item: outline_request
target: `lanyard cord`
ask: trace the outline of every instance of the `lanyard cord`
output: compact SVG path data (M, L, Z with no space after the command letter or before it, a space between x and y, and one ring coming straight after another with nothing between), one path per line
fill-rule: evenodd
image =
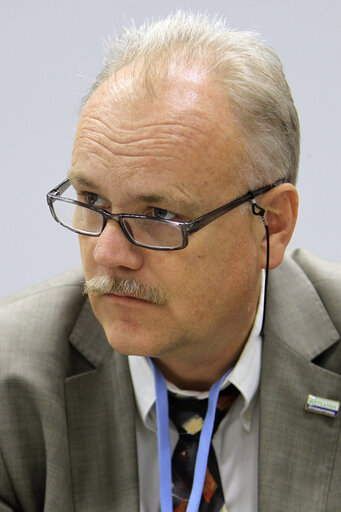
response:
M156 395L157 426L158 440L159 469L160 487L160 494L161 512L172 512L172 485L171 462L171 454L169 428L168 395L166 382L159 368L153 363L152 359L148 357L148 361L153 371Z
M169 430L168 395L166 381L159 369L149 357L148 359L149 363L152 369L154 376L156 395L156 403L158 434L159 460L160 490L160 494L161 512L173 512L172 497L172 484L171 461L170 439ZM232 368L211 386L209 393L208 407L200 437L198 451L195 466L193 484L187 508L187 512L197 512L200 504L205 477L208 457L212 436L217 402L221 385L224 380Z

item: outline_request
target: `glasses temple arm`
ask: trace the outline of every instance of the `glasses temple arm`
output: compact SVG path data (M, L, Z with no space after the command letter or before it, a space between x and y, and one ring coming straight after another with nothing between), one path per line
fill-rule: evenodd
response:
M273 183L260 188L254 191L251 191L239 198L209 213L202 216L197 219L186 225L186 229L188 234L193 233L199 230L217 218L230 211L240 205L248 201L252 201L252 210L254 214L260 215L266 220L264 214L265 210L258 205L255 201L253 202L254 198L264 193L281 184L286 180L280 179ZM257 214L257 207L259 212Z

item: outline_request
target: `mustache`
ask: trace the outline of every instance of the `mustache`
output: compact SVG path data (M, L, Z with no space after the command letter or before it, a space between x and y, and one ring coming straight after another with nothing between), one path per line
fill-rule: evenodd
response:
M167 304L168 300L167 296L165 292L155 287L147 285L143 282L132 279L123 278L116 276L111 277L111 276L106 275L104 276L95 276L90 279L85 281L83 285L83 295L93 294L98 296L108 294L114 294L127 296L146 301L152 304L162 306Z

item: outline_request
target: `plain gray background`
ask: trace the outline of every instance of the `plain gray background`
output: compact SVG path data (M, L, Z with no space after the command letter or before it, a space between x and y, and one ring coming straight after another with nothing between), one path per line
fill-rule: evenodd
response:
M290 247L305 247L328 259L341 261L341 246L339 213L341 185L340 173L340 82L341 0L218 0L146 1L130 0L121 1L109 0L0 0L1 13L0 24L1 79L0 90L1 197L1 266L2 270L1 297L80 263L77 236L54 223L47 209L45 193L63 179L67 173L80 100L101 67L105 38L134 19L138 25L147 17L158 17L178 8L187 8L223 14L234 28L257 30L276 51L282 60L300 117L302 134L301 166L298 185L301 201L299 221Z

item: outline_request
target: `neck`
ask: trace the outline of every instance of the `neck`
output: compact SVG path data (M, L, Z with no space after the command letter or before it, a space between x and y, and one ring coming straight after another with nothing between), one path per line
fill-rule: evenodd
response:
M227 339L221 348L210 353L201 354L191 352L187 357L182 354L180 357L162 357L153 359L154 363L158 366L166 379L181 389L197 391L205 391L209 390L213 383L220 379L226 372L236 364L242 352L247 341L253 325L254 317L240 342L238 342Z
M182 360L175 360L165 362L159 359L153 359L154 363L158 366L164 375L165 379L177 386L179 389L183 389L197 391L208 391L214 382L220 379L225 372L235 364L238 358L238 357L230 361L219 365L219 367L212 362L208 362L203 366L198 367L194 361L187 363Z

